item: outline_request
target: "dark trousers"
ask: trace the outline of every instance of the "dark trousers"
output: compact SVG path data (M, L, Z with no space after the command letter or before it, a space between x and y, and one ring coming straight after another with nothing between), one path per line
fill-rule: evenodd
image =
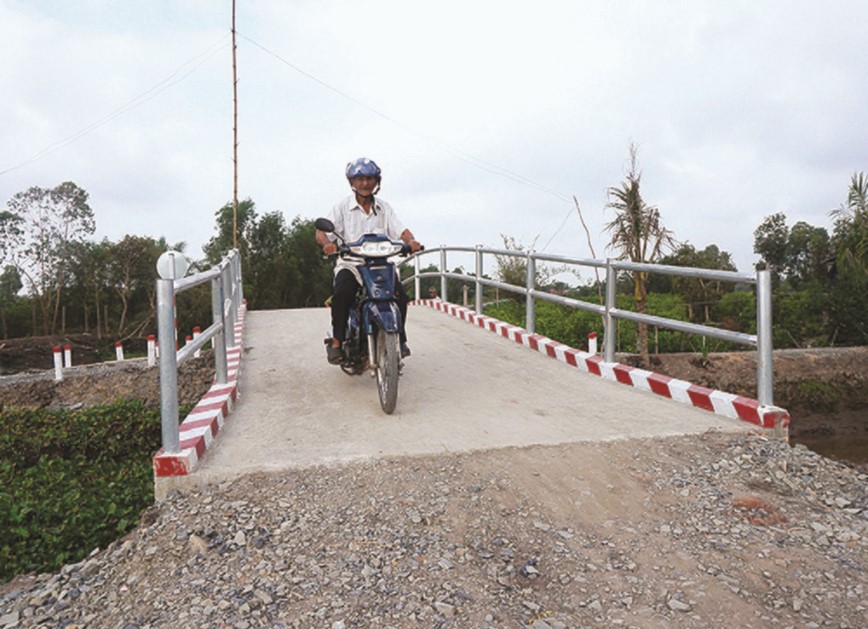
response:
M353 273L347 269L343 269L335 276L333 298L331 308L333 337L342 342L346 339L346 328L350 308L359 285ZM396 279L395 286L396 300L401 314L400 329L400 343L406 343L405 324L409 299L403 284Z

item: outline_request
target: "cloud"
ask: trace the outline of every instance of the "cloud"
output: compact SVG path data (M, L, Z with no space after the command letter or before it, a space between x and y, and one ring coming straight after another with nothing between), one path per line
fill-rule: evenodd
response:
M362 154L376 158L386 171L383 194L425 242L500 245L500 233L564 254L590 255L570 197L577 195L600 255L605 255L606 189L621 182L629 141L639 143L645 199L660 208L666 225L699 248L715 242L745 270L751 265L753 232L765 215L778 211L823 227L831 224L827 213L844 199L851 172L866 170L863 103L868 101L868 55L862 32L868 9L863 2L752 2L597 3L548 0L536 3L443 0L435 5L379 0L349 10L345 2L257 0L238 4L240 198L252 197L261 212L277 210L309 218L324 214L348 189L342 175L345 162ZM213 234L213 215L232 195L232 114L228 3L216 12L212 2L130 3L88 0L81 2L8 2L0 7L0 32L8 51L0 79L10 90L0 103L1 171L80 131L167 80L138 105L34 163L0 176L0 193L7 198L32 185L52 186L70 178L90 192L100 233L116 239L126 233L151 233L199 247Z

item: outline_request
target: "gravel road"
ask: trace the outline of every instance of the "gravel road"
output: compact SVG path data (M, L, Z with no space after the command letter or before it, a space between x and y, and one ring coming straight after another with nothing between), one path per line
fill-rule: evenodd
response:
M868 477L857 470L763 436L712 432L697 436L512 448L462 454L398 458L245 477L184 495L176 494L144 514L142 524L125 538L58 573L21 577L0 588L0 627L285 627L666 627L868 627L866 552L868 545Z

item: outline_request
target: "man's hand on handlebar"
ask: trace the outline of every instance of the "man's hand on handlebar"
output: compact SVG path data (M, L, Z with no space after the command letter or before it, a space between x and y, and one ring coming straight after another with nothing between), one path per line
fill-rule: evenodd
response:
M409 246L411 253L415 253L425 248L423 245L414 239L415 240L411 240L406 244Z
M325 255L332 255L337 253L338 249L337 244L333 242L330 242L322 247L323 253Z

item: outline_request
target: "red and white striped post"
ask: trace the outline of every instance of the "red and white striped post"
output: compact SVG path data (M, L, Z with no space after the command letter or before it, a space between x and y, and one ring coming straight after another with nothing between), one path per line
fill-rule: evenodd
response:
M152 367L156 365L156 342L155 335L149 335L147 338L147 352L148 366Z
M124 361L124 353L122 343L119 341L115 342L116 359L119 361Z
M66 367L72 367L72 348L70 344L64 344L64 363Z
M596 332L590 332L588 336L588 352L593 355L597 355L597 336Z
M193 339L196 339L201 334L201 330L200 326L194 326L193 331ZM194 357L196 358L200 357L202 351L198 350L197 349L194 353Z
M62 360L62 351L60 346L53 346L53 353L55 373L55 380L60 382L63 378L62 369L63 365Z

